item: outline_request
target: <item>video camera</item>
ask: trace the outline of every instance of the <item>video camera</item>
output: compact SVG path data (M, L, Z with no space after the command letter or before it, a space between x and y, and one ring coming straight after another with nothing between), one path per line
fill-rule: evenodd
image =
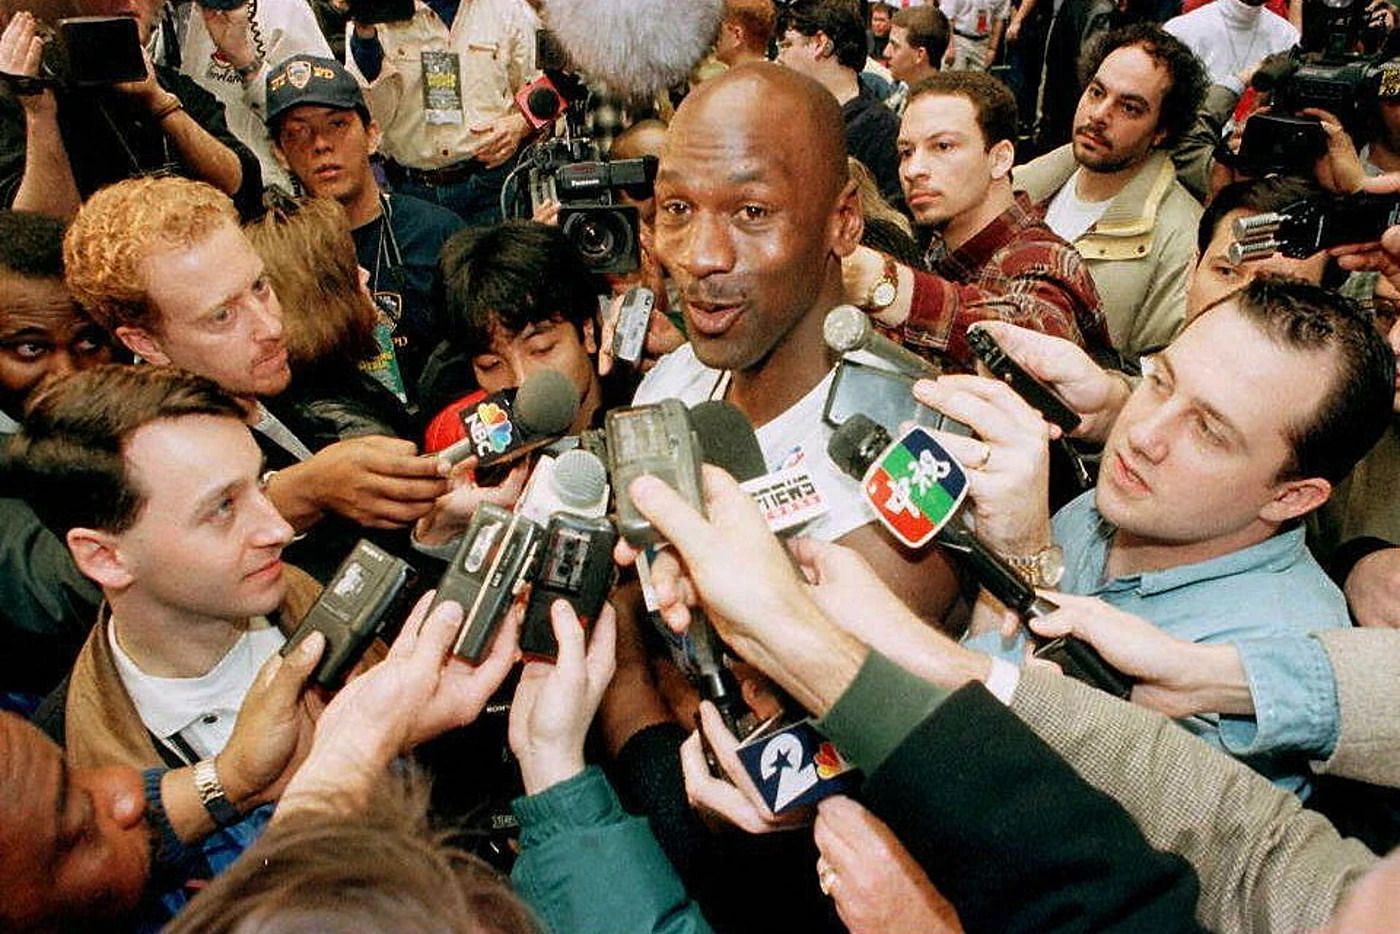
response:
M58 19L56 28L39 19L39 32L46 39L39 76L4 74L0 79L18 94L34 94L49 88L75 88L98 87L146 79L147 73L136 20L126 16L106 17L86 16Z
M563 115L565 127L563 136L536 144L522 160L520 168L527 171L528 209L517 197L512 216L529 217L545 203L559 204L558 225L593 273L626 273L640 267L639 215L636 208L619 202L622 192L635 200L649 198L658 163L653 156L609 161L584 131L588 91L570 67L566 57L548 30L537 31L537 60L545 74L548 88L559 98L555 116ZM539 92L528 94L530 112L536 111Z
M1316 160L1326 152L1328 138L1318 119L1299 112L1313 107L1334 114L1358 145L1367 137L1367 122L1378 98L1400 96L1400 66L1383 26L1366 19L1365 0L1304 0L1302 40L1296 48L1265 59L1250 81L1254 89L1270 94L1270 112L1253 115L1246 123L1237 159L1238 166L1254 175L1273 173L1310 176Z

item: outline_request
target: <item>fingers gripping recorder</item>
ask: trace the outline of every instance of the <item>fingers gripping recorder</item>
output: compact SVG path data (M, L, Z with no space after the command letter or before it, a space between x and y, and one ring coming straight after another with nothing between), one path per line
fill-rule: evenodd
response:
M485 653L513 600L528 583L533 585L521 633L521 650L531 657L551 659L558 652L549 621L549 608L557 598L567 600L585 625L599 614L613 579L611 552L617 536L604 514L609 493L603 467L595 454L575 449L555 457L542 456L514 513L490 503L481 504L438 586L435 604L451 599L463 606L463 622L455 648L456 654L475 663Z
M832 435L827 452L839 469L860 480L865 494L883 525L903 543L918 549L933 540L964 555L977 580L997 599L1023 617L1044 616L1059 607L1038 595L1017 571L976 537L957 514L968 491L964 468L923 427L914 427L895 441L885 429L861 415L854 416ZM1093 647L1073 637L1038 643L1035 655L1058 663L1065 674L1124 699L1131 693L1132 681L1108 665Z
M1297 202L1277 211L1235 219L1232 226L1233 241L1227 249L1228 259L1235 264L1264 258L1278 252L1290 258L1306 258L1322 250L1341 245L1377 241L1387 228L1400 223L1400 198L1395 195L1354 194L1341 196L1323 195Z
M623 537L636 546L654 546L661 542L658 532L633 504L627 490L634 479L649 474L666 482L703 515L705 511L700 472L705 453L684 403L671 398L658 403L611 410L605 417L606 444L612 483L616 493L618 527ZM681 667L691 672L703 699L712 701L733 731L745 707L732 675L724 664L722 643L708 620L700 612L692 610Z

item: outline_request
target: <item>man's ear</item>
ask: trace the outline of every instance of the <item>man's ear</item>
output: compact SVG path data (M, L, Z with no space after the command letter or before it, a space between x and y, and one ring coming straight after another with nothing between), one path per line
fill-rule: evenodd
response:
M991 157L991 174L993 179L998 180L1009 176L1015 161L1015 151L1014 144L1009 140L1000 140L992 146L989 153Z
M834 55L834 44L827 34L819 30L814 37L818 40L817 58L824 58Z
M1322 478L1315 477L1281 482L1276 486L1273 498L1259 511L1260 518L1271 523L1280 524L1302 516L1322 506L1330 497L1333 484Z
M66 541L70 552L79 571L106 590L119 590L130 585L133 580L133 575L121 556L116 536L104 531L82 528L73 528L66 534Z
M119 325L114 332L115 336L130 350L148 362L159 365L169 365L171 362L154 335L142 328L124 325Z
M382 140L382 132L380 127L376 120L371 119L366 128L369 153L373 154L378 151Z
M288 174L292 174L290 165L281 147L274 138L271 142L271 148L276 161Z
M832 249L836 256L843 258L850 255L860 243L864 228L863 208L858 184L852 179L845 184L834 205L830 221L830 234Z

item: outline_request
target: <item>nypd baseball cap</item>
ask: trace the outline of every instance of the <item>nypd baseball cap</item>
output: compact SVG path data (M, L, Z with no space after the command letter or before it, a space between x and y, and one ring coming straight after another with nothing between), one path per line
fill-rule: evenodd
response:
M278 119L292 108L303 105L315 105L341 109L356 109L368 120L369 115L361 87L355 78L339 63L332 59L306 55L295 55L285 60L269 72L266 82L266 124L275 130Z

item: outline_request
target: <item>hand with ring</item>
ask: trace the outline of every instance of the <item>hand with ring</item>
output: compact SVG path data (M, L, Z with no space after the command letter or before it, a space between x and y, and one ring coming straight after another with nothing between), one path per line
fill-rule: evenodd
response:
M971 427L977 436L971 438L944 432L936 432L939 442L967 469L969 498L979 537L992 548L1003 553L1028 554L1040 550L1051 541L1049 507L1049 443L1052 427L1010 387L995 379L966 375L954 375L916 382L913 393L919 401Z
M814 827L814 838L820 853L817 863L818 882L823 893L832 898L840 918L853 934L899 931L947 933L963 931L954 907L942 896L886 824L852 799L838 795L823 801L818 807L819 816Z

